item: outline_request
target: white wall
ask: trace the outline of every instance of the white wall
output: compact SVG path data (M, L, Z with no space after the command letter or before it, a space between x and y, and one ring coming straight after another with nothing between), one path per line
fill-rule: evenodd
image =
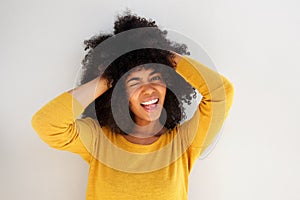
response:
M120 0L110 1L82 0L74 1L68 0L46 1L30 0L26 1L2 0L0 4L0 56L1 76L0 81L1 101L0 152L1 157L0 186L0 198L12 200L24 199L33 200L37 199L50 200L54 199L73 200L84 200L87 181L88 166L79 156L51 149L39 139L31 127L31 117L38 108L61 92L73 87L83 54L83 41L99 31L111 31L115 14L128 7L138 14L155 19L160 25L180 32L202 45L217 66L218 70L233 82L236 90L234 103L220 139L214 151L205 159L198 162L191 175L189 197L193 200L199 199L212 200L268 199L277 200L287 199L292 200L300 199L299 172L300 167L299 140L300 83L297 79L300 73L299 51L300 45L300 25L299 0L255 0L251 1L229 0L206 0L198 1L187 0L157 1Z

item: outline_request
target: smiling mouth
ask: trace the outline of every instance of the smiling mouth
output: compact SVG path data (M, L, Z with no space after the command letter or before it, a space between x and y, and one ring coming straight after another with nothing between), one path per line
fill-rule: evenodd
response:
M144 102L140 104L145 110L149 112L150 111L152 111L156 109L157 107L157 103L158 105L159 99L157 98L155 99L154 99Z

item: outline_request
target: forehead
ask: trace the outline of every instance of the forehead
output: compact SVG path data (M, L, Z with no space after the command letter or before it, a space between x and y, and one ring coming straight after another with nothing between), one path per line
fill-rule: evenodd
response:
M156 70L158 69L150 68L146 68L142 66L138 66L140 67L136 67L129 71L126 80L129 80L130 78L137 77L144 77L151 76L151 75L156 73L160 73L160 72Z

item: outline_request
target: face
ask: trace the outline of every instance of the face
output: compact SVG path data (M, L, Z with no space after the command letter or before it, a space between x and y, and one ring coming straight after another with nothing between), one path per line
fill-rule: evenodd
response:
M126 89L129 100L130 109L134 113L135 121L137 124L141 126L149 124L151 122L158 120L161 114L165 98L166 92L166 85L163 79L161 74L153 69L138 68L133 70L127 78L125 83L126 85Z

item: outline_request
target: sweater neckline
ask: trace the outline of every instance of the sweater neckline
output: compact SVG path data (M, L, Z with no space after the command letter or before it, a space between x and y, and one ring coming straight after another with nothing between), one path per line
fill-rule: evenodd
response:
M131 142L124 137L125 136L120 134L120 137L119 137L122 143L132 148L145 149L151 149L161 143L162 140L165 134L168 134L166 133L170 131L168 129L168 131L159 136L159 138L150 144L140 144Z

